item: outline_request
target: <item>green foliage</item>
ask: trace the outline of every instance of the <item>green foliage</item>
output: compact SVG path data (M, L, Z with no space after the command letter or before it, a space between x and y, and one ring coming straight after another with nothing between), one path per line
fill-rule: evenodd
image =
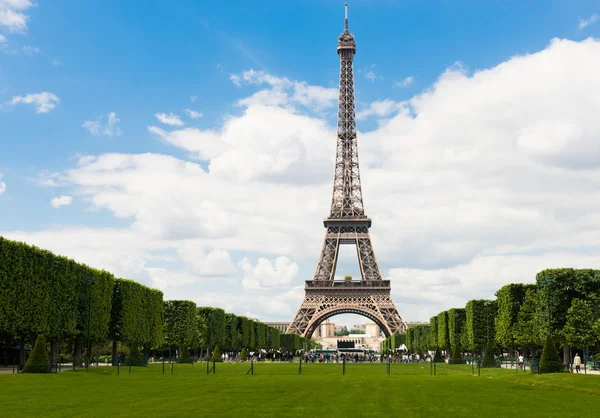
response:
M246 360L248 356L247 353L246 348L242 348L241 354L240 355L242 360Z
M193 361L189 353L189 350L185 347L184 347L181 352L178 359L178 363L185 363L189 364L193 363Z
M190 301L178 300L174 300L164 302L164 329L165 343L169 346L175 346L182 349L191 346L197 335L198 331L196 314L197 310L195 303Z
M453 349L451 358L449 359L448 364L462 364L463 360L462 359L461 353L461 349L460 345L456 345Z
M448 328L448 311L443 311L438 314L437 318L438 340L437 346L441 349L446 349L450 347L450 344Z
M249 328L248 332L250 337L249 346L250 350L254 351L257 348L256 343L256 330L255 321L249 318L248 323L248 328Z
M163 296L162 292L149 288L131 280L121 279L115 279L113 289L110 328L110 337L114 340L145 345L160 346L163 338Z
M595 323L593 326L593 330L597 339L600 340L600 317Z
M540 361L539 368L540 373L556 373L562 371L562 363L558 354L555 343L550 335L547 335Z
M454 351L461 346L461 336L466 333L466 310L461 308L453 308L448 311L448 336L450 344L450 348Z
M129 351L127 355L125 365L128 366L145 366L146 364L137 344L138 343L132 343L129 348Z
M239 350L240 344L240 337L239 337L237 324L238 320L237 316L233 314L227 313L225 316L225 322L226 326L225 333L225 341L224 346L227 350L234 351Z
M48 357L46 342L44 336L40 334L37 338L33 349L23 369L23 373L48 373L51 371L50 364Z
M276 350L280 348L281 346L281 331L278 329L274 327L270 327L271 337L271 344L270 348Z
M238 334L240 335L240 339L241 347L245 348L249 348L250 344L250 332L249 319L243 316L237 318L237 322Z
M438 317L434 316L430 318L430 341L429 346L433 349L437 348L438 346Z
M492 344L491 343L486 346L486 347L484 355L481 366L484 368L492 368L497 367L497 364L494 357L494 353Z
M257 330L257 349L262 349L267 348L266 341L266 328L265 324L261 322L257 322L256 324Z
M495 339L497 343L504 347L515 347L515 336L514 327L517 322L519 312L524 300L527 289L532 287L530 285L518 284L508 284L499 289L496 294L498 305L498 313L495 320Z
M293 352L302 348L301 340L299 335L293 334L281 334L281 346L282 350L286 351Z
M445 361L443 357L442 356L440 348L436 349L434 356L434 362L437 363L444 363Z
M564 329L564 334L567 342L571 347L584 348L594 345L598 340L592 327L593 323L593 316L592 311L588 304L584 301L576 298L572 300L572 304L567 313L566 323Z
M475 350L481 349L487 345L493 343L494 339L494 326L497 309L497 303L494 301L478 300L470 300L466 306L466 325L468 340L468 345Z
M414 336L414 328L412 327L408 327L406 331L406 346L408 350L408 351L413 352L415 351ZM386 349L390 348L386 344Z
M516 321L513 327L513 331L514 341L517 346L523 348L531 347L541 345L541 341L539 338L538 328L545 324L538 324L539 319L538 310L538 300L536 286L528 286L525 292L524 298L519 310Z
M344 277L345 282L346 281L350 281L352 280L352 276L350 274L346 274Z
M222 346L226 346L226 319L224 310L219 308L205 307L198 308L198 313L205 319L206 323L207 336L206 337L206 343L209 347L213 347L217 345Z
M221 360L221 354L220 350L218 346L216 346L213 352L212 359L215 360Z
M562 268L560 269L549 269L539 272L536 276L536 280L538 291L538 296L539 316L546 315L546 309L548 306L550 313L550 323L551 333L557 336L564 338L563 328L566 324L568 310L571 306L572 300L576 298L588 301L592 307L596 307L600 306L600 274L599 270L583 269ZM547 331L547 327L539 329L544 336ZM598 315L598 311L593 314Z

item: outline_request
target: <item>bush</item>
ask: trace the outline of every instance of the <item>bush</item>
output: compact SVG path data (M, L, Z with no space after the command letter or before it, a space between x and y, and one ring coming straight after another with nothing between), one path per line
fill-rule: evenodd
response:
M497 366L496 361L494 357L493 350L491 345L487 345L484 356L482 362L481 366L485 368L493 368Z
M38 335L35 344L34 348L29 357L23 369L23 373L49 373L51 368L47 353L46 341L43 335Z
M442 356L441 351L439 348L435 351L434 358L434 362L437 363L444 363L445 361L443 357Z
M242 360L246 360L248 356L247 357L247 352L245 348L243 348L241 352L241 356L240 354Z
M221 354L220 350L218 346L216 346L212 356L212 360L217 361L217 360L221 360Z
M459 345L457 345L453 351L452 355L453 356L449 359L448 364L462 364L463 362L460 351L461 349Z
M180 355L178 359L178 363L193 363L193 361L191 357L187 348L183 348Z
M143 357L139 350L137 344L133 344L129 349L129 352L126 358L125 366L144 366L146 365L144 361Z
M562 371L562 363L561 361L552 337L548 335L545 343L543 348L542 355L540 360L539 371L541 373L556 373Z

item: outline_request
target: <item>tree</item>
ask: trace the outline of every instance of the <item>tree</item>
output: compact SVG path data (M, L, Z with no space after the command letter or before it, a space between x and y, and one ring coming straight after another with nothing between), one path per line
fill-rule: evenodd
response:
M437 349L438 345L438 316L434 316L430 318L430 341L429 345L433 351L434 350Z
M461 342L461 336L466 330L466 310L459 308L453 308L447 311L448 323L448 334L450 345L453 351L460 350Z
M190 301L176 300L172 300L164 302L164 329L165 343L169 346L175 346L181 351L185 348L189 348L197 337L198 330L197 323L197 309L195 303Z
M482 362L482 367L487 368L491 368L496 367L496 363L495 358L493 352L493 346L489 343L486 347L484 355Z
M595 344L597 338L592 327L593 321L592 311L589 306L585 301L575 298L567 312L566 323L564 329L564 333L567 343L573 347L584 349Z
M559 356L554 342L552 336L547 335L542 354L540 361L539 368L540 373L554 373L562 371L562 364Z
M524 298L518 313L516 322L513 327L513 338L516 345L525 351L529 348L541 345L538 329L540 327L538 311L538 298L536 288L532 286L527 289L526 290Z
M497 310L497 303L494 301L478 300L472 300L466 303L466 327L468 335L468 342L470 347L475 350L482 349L488 345L493 343L494 339L494 327L495 317Z
M29 357L23 369L23 373L50 373L50 363L48 358L46 342L44 336L40 334L37 338L35 344L34 348Z
M442 312L437 315L438 328L437 326L438 332L438 342L437 346L442 350L445 350L449 348L450 344L448 330L448 314L447 310Z
M185 346L182 350L178 359L178 363L193 363L193 361L191 357L190 356L189 351Z
M240 339L238 334L237 319L236 315L228 313L225 316L226 327L225 338L225 349L235 352L239 350L240 343Z
M146 364L137 344L133 343L129 348L129 352L126 358L125 366L145 366Z
M242 348L241 355L240 355L242 360L246 360L247 358L247 353L246 348Z
M218 346L216 346L213 352L212 359L215 360L221 360L221 354L220 350Z
M595 331L596 338L600 340L600 317L596 322L593 327L594 333Z
M496 294L498 305L498 312L495 321L495 339L497 343L504 347L515 347L515 338L514 327L517 322L519 312L524 300L527 289L535 286L520 284L508 284L499 289Z

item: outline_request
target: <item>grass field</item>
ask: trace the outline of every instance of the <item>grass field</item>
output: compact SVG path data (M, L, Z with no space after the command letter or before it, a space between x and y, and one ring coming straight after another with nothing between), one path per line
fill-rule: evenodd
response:
M515 370L497 369L481 369L481 376L471 376L471 366L438 364L437 376L430 376L429 364L392 365L391 375L387 375L385 364L347 364L344 377L341 364L303 364L302 376L298 376L298 364L255 364L255 375L245 375L249 364L217 364L216 374L206 375L206 363L192 365L176 365L172 375L168 364L164 376L160 364L143 368L121 369L118 376L115 368L90 368L90 372L70 371L49 375L0 375L0 416L270 416L274 417L289 416L441 416L534 417L559 416L600 417L600 376L551 375L515 374Z

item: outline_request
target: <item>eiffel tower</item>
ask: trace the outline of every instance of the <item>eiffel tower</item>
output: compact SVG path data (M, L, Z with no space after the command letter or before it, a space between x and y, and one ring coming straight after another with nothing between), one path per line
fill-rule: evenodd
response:
M333 191L330 216L323 221L326 231L325 239L313 279L305 282L305 298L286 332L297 334L310 338L321 322L332 316L344 313L351 313L365 316L378 324L386 336L393 334L405 332L406 326L390 296L390 280L383 280L372 245L369 232L371 221L364 213L359 167L354 92L353 60L356 49L354 37L348 30L348 5L345 4L345 30L338 38L337 50L340 60L340 73L337 142ZM362 276L362 280L334 280L340 244L352 244L356 246Z

